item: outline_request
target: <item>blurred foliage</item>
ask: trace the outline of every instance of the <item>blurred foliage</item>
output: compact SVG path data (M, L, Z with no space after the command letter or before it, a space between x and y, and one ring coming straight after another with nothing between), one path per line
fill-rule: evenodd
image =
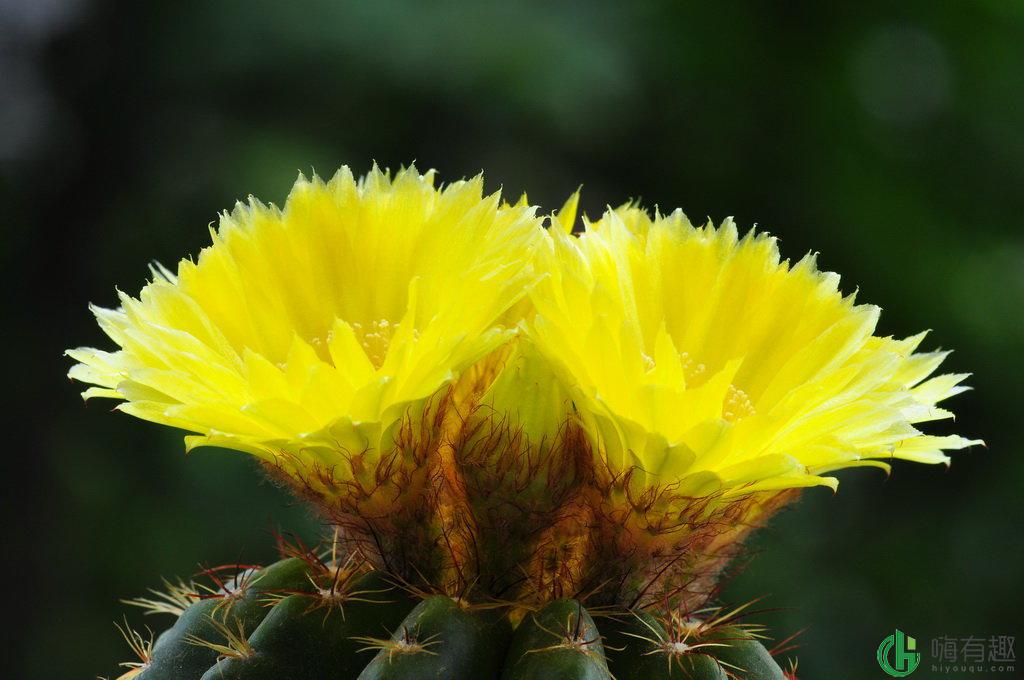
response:
M312 0L288 3L194 0L166 3L6 0L0 15L0 193L4 207L2 259L10 428L3 500L13 541L7 558L18 625L3 636L18 679L106 676L126 651L110 622L122 616L118 598L140 594L162 575L190 574L198 565L264 558L275 526L315 537L317 524L238 455L203 449L185 459L178 434L80 403L60 354L70 344L106 344L84 305L115 303L114 285L135 293L152 258L170 264L208 243L207 223L248 192L279 203L299 170L329 175L342 162L364 171L373 160L393 167L415 160L451 179L486 169L489 183L552 209L582 181L588 212L638 196L648 205L683 206L693 219L735 217L778 234L789 257L820 249L822 266L844 273L845 287L884 307L882 332L901 335L935 327L929 346L956 347L949 368L974 371L974 392L957 399L958 431L987 438L989 447L958 455L951 470L898 465L888 481L871 472L845 472L838 496L814 490L757 539L752 562L725 591L732 602L765 595L763 616L782 634L807 626L799 665L810 678L861 678L873 673L876 644L897 625L923 641L934 635L1022 634L1019 583L1024 561L1019 529L1024 462L1020 455L1024 285L1024 3L1003 1L953 2L450 2Z

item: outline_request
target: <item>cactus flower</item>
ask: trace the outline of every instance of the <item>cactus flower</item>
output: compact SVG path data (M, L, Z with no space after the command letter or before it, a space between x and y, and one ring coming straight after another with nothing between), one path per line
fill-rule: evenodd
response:
M545 219L523 200L513 205L483 191L482 177L437 187L432 172L373 170L360 180L344 167L329 181L299 178L281 209L252 200L222 215L211 245L172 271L158 266L137 298L121 293L119 309L92 308L117 350L73 349L70 377L90 385L83 396L118 399L118 411L187 431L186 447L217 445L256 456L271 476L314 505L335 528L342 553L420 591L457 596L455 602L500 601L522 610L552 606L555 619L573 609L571 597L606 606L648 607L661 602L690 613L714 596L718 576L749 534L806 486L836 487L835 470L859 466L887 468L893 460L948 464L947 453L978 442L958 436L926 434L926 423L953 415L939 403L963 390L964 374L935 374L947 352L919 352L925 333L902 339L874 335L880 310L839 292L839 276L818 270L811 254L793 264L781 258L775 238L752 230L741 236L732 221L695 228L679 210L663 216L626 204L576 228L578 195ZM415 616L447 625L453 601L423 601ZM575 630L573 642L597 668L605 662ZM399 636L378 644L390 654L418 645ZM680 655L692 647L674 642L665 648ZM385 674L391 657L372 667Z

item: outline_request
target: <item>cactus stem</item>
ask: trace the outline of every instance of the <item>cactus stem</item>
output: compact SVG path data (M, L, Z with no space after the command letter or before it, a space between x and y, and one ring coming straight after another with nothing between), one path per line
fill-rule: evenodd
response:
M637 616L638 621L652 633L652 637L628 632L624 632L624 635L650 643L654 649L645 653L647 655L665 654L671 657L677 657L688 654L701 653L696 650L709 647L723 647L728 645L721 643L692 643L687 641L694 637L698 628L687 622L686 627L667 626L665 633L655 628L642 617Z
M311 591L295 590L268 591L262 601L266 606L273 606L293 595L309 596L310 603L305 610L306 614L324 608L324 622L334 609L341 614L342 620L346 619L345 604L356 602L371 604L392 604L393 600L378 598L374 595L391 592L392 588L355 589L356 581L367 572L367 562L361 555L351 555L339 564L337 552L333 549L322 560L315 552L303 551L302 555L308 557L313 556L313 561L305 560L312 567L306 577L312 587Z
M248 640L248 635L241 620L235 619L235 627L221 621L215 616L210 616L210 623L224 639L223 643L209 641L190 634L184 639L190 644L210 649L218 653L217 662L227 659L247 659L255 655L255 651Z
M338 563L332 547L331 560L323 566L322 570L329 579L329 585L325 587L317 581L317 576L311 573L307 576L314 588L314 592L327 601L344 600L348 594L352 581L359 573L363 565L362 560L355 555L351 555L342 563Z
M577 610L574 615L571 611L567 617L565 625L561 631L552 631L538 621L536 625L542 630L559 639L557 643L549 646L528 650L526 654L541 653L561 649L571 649L588 655L592 655L593 646L601 641L600 635L595 635L588 639L583 633L583 624L582 605L577 601Z
M710 607L698 610L692 613L674 612L662 622L675 638L685 635L692 637L702 637L711 631L727 626L742 630L747 637L758 639L767 639L763 634L764 627L756 624L742 623L739 619L751 613L748 609L762 598L757 598L728 610L721 607Z
M200 600L219 600L214 609L214 613L222 609L229 611L233 604L244 596L249 587L259 578L259 565L240 564L236 563L205 568L200 571L200 575L209 578L214 585L200 584L192 596ZM224 578L225 571L233 574L231 578Z
M422 640L417 639L419 633L410 633L408 627L402 625L403 635L397 640L358 636L350 638L367 645L357 651L386 650L389 665L395 654L422 653L436 656L436 652L431 651L429 647L440 644L439 634L434 634Z

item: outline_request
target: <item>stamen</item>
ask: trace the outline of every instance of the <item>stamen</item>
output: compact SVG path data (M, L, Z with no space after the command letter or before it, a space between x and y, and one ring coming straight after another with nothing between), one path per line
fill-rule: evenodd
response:
M399 330L400 323L392 323L387 319L378 319L365 326L355 321L351 325L367 356L376 368L380 368L386 359L392 337ZM417 334L414 330L414 338Z
M752 402L746 392L730 384L723 406L722 418L734 422L739 420L756 414L756 410Z
M756 414L756 409L746 392L734 385L730 385L723 404L722 417L727 420L733 422ZM687 352L683 351L679 355L688 389L698 386L707 379L707 366L703 363L698 362ZM652 357L644 353L641 355L646 371L652 371L655 367L656 363Z
M654 359L650 356L645 353L641 353L641 357L645 368L645 371L649 372L653 370L656 366Z
M680 358L687 383L695 382L699 378L703 376L707 369L706 365L698 362L690 356L688 352L685 351L680 353Z

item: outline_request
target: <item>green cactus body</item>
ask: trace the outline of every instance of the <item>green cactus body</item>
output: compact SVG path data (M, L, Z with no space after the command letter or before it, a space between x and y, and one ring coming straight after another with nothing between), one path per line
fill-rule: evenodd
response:
M674 640L658 619L649 612L632 610L628 615L609 620L603 627L605 631L605 644L610 668L616 680L727 680L726 672L714 656L719 648L703 647L694 647L681 640Z
M280 680L292 677L305 680L329 680L341 677L355 677L372 655L358 651L366 646L354 638L361 636L388 635L414 606L414 602L400 590L391 585L376 572L370 572L354 580L349 591L336 594L329 593L292 594L277 602L248 639L248 646L239 655L223 659L202 676L202 680Z
M349 563L336 569L312 560L288 558L260 570L247 571L224 586L216 598L202 599L185 608L174 625L160 637L142 664L121 677L134 680L543 680L721 680L782 680L782 670L767 651L744 627L716 626L681 635L649 611L631 611L595 621L578 600L560 598L525 616L514 629L508 609L495 603L471 603L441 595L414 597L380 574Z
M217 661L218 651L199 642L219 640L224 634L224 629L252 630L262 621L269 611L260 601L268 592L309 589L308 566L302 559L290 558L275 563L261 570L243 572L214 597L197 602L184 611L172 628L162 635L154 646L149 662L143 671L136 676L136 680L179 680L190 677L198 678Z
M641 673L640 666L646 662L646 657L657 652L659 648L656 642L664 638L665 634L661 625L653 615L642 610L629 612L623 615L603 620L601 626L606 653L610 669L617 680L646 680L650 677Z
M600 634L591 616L577 600L561 599L552 602L534 614L526 616L517 629L509 650L502 680L604 680L609 676Z
M502 612L494 610L471 611L449 597L437 595L424 599L402 622L389 640L382 643L377 655L358 676L358 680L447 680L453 678L496 678L500 674L511 629L509 622Z
M706 640L721 643L722 646L713 648L715 656L725 664L729 665L731 671L745 680L785 680L784 672L765 647L748 632L740 628L724 627L707 636Z

